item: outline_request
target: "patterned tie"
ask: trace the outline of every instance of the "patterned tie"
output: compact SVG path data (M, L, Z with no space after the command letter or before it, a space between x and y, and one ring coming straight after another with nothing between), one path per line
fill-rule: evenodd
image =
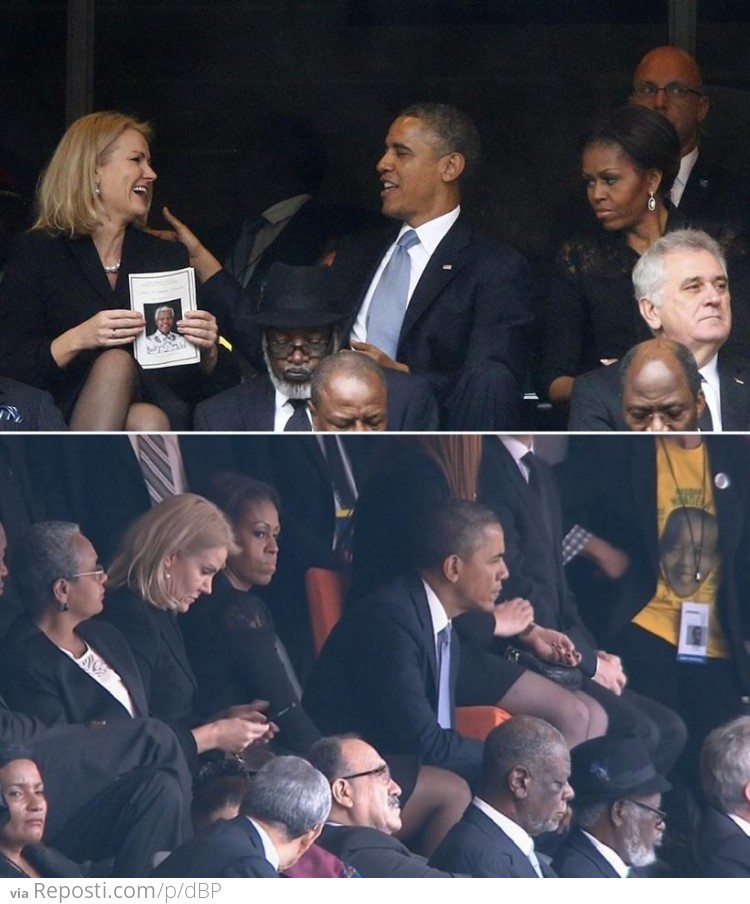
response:
M176 489L165 438L160 434L140 434L137 439L140 466L153 506L165 499L175 495Z
M284 426L284 432L311 432L312 428L307 412L307 400L301 399L289 399L288 402L293 407L294 411Z
M410 229L400 237L388 263L382 273L371 300L367 317L367 342L373 344L394 360L396 359L399 337L407 305L411 268L409 249L420 242L415 230Z
M451 622L438 632L437 639L438 676L438 724L445 729L452 729L452 713L450 689L450 670Z

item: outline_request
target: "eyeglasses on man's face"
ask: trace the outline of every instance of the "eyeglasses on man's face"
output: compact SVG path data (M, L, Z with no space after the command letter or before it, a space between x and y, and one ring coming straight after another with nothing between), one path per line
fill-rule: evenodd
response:
M386 763L380 765L371 769L346 775L340 777L344 780L350 780L370 776L381 778L386 782L391 782L391 775L389 767Z
M703 97L703 92L678 82L674 82L670 83L665 86L658 86L650 82L636 84L633 92L634 96L644 99L653 99L657 97L659 92L663 92L668 99L683 101L692 95Z
M667 815L665 811L651 806L643 802L633 799L624 799L628 802L650 813L654 818L656 825L665 824Z

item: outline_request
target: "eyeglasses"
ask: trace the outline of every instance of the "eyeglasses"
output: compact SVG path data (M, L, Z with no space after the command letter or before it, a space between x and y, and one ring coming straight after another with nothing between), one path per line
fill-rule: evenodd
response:
M685 100L689 95L704 96L703 92L689 87L678 82L673 82L663 87L659 87L652 83L648 82L635 85L633 93L635 96L647 99L651 99L656 98L659 92L663 92L667 98L675 100Z
M623 799L638 807L649 812L655 819L656 825L665 824L667 815L665 811L651 806L639 801L632 799Z
M295 350L299 349L305 353L312 357L321 357L329 346L330 338L323 339L305 339L301 342L295 343L290 340L280 339L268 339L268 345L275 357L289 357Z
M71 575L71 579L86 576L95 576L98 581L101 582L104 580L107 574L106 570L103 568L98 568L97 570L77 573Z
M384 763L379 766L368 770L352 774L341 776L341 779L346 780L352 780L357 778L371 776L382 777L386 782L390 782L391 778L390 770L388 764Z

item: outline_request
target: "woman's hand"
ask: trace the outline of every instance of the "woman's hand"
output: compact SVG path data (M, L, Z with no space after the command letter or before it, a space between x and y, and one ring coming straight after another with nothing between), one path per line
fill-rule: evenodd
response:
M575 646L569 637L563 633L552 629L544 628L538 625L534 625L518 639L527 645L537 657L548 662L572 666L577 666L581 660L581 654L575 650Z
M493 633L497 637L511 637L519 634L528 628L533 620L533 607L528 600L521 598L514 599L495 605L494 610L495 627Z
M167 207L163 207L162 214L175 231L171 234L163 231L153 232L161 238L179 241L186 247L189 255L190 265L194 267L200 281L204 282L223 268L219 262L202 244L196 235L181 221L172 214Z
M60 335L51 343L51 352L58 366L65 367L83 350L115 348L132 344L135 338L145 330L145 320L141 314L127 309L102 310L82 323Z
M205 374L211 373L216 365L218 358L218 326L215 316L207 311L199 309L198 310L188 311L183 319L179 320L176 325L177 332L184 336L200 348L201 354L200 370Z
M193 730L193 734L199 754L209 750L218 749L231 754L241 754L250 744L269 740L277 733L278 729L273 723L269 723L260 713L254 713L256 718L250 719L234 717L217 720Z

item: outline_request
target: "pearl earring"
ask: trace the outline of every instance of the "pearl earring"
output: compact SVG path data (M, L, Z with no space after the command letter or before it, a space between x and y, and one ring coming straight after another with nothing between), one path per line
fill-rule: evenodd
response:
M654 211L656 208L656 201L654 196L654 192L653 190L649 192L649 199L647 205L649 211Z
M101 192L99 184L97 183L95 186L95 193L98 197L101 193Z

